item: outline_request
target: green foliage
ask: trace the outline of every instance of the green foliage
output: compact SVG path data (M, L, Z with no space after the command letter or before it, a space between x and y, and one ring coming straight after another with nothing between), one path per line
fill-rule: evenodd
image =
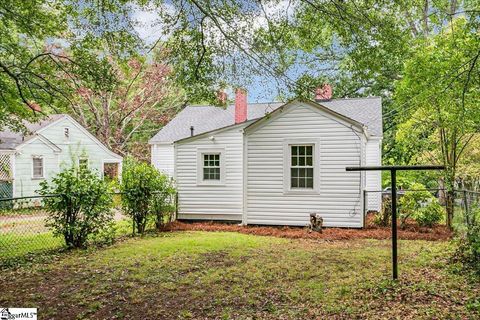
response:
M148 222L154 220L157 227L163 226L166 222L170 220L168 214L174 211L171 202L175 193L175 189L172 182L169 177L161 173L151 165L134 159L130 157L124 160L120 189L122 193L122 204L125 212L132 218L134 229L139 233L144 233Z
M415 191L407 191L398 199L399 211L399 217L401 222L400 226L404 228L408 218L412 217L423 205L429 201L434 201L435 199L432 194L428 191L424 190L426 186L416 183L410 185L411 190Z
M109 189L106 183L95 173L87 169L80 170L75 167L65 169L59 173L50 181L45 180L40 183L40 188L39 193L46 196L51 195L56 195L44 198L44 205L49 215L47 219L47 226L53 229L54 235L63 235L67 246L71 248L85 247L90 238L100 234L105 235L111 226L113 215L111 208L112 202L112 197Z
M457 242L458 246L454 256L454 260L459 261L464 264L465 267L472 269L480 275L480 208L477 207L472 211L469 219L466 223L466 229L460 229L457 235Z
M424 207L417 210L413 215L413 219L417 222L419 226L426 227L432 227L440 222L445 215L445 211L444 207L440 205L436 199L432 199L430 203Z
M127 21L130 13L124 0L105 0L100 6L96 1L88 0L83 1L53 0L49 1L35 0L24 1L18 0L0 0L0 130L7 127L17 130L22 130L22 119L39 120L38 107L43 114L59 111L71 99L72 87L89 84L89 86L103 89L111 87L115 84L108 58L109 54L125 57L133 54L139 43L135 38L131 24Z

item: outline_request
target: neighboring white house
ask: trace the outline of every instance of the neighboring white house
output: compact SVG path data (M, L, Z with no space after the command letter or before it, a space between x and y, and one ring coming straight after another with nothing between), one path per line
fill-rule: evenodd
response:
M56 114L36 123L24 122L25 127L28 132L27 134L9 131L0 131L0 197L15 197L35 195L41 181L52 177L60 171L64 166L79 165L84 165L98 172L102 177L107 174L112 177L117 176L121 171L122 157L111 151L70 116L61 114Z
M364 215L367 210L380 210L380 192L368 197L367 203L363 203L363 190L381 190L381 172L346 172L346 166L381 165L382 119L381 99L377 97L365 98L306 101L297 100L286 103L247 104L245 94L239 89L234 106L229 106L225 109L212 106L188 106L150 140L153 166L176 178L179 200L178 219L224 220L240 221L244 224L289 225L304 226L308 224L310 212L322 214L325 226L338 227L363 227Z

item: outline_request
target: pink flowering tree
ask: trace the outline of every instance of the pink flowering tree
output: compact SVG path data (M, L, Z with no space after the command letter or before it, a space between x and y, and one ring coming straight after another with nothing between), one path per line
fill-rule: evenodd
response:
M149 62L143 62L137 59L132 59L125 63L110 59L111 73L116 80L109 86L97 88L96 87L76 86L76 96L70 102L69 109L74 117L108 147L112 150L122 155L130 153L140 158L148 158L148 153L146 149L146 141L175 115L184 100L184 95L174 87L170 78L172 71L168 65L157 61Z

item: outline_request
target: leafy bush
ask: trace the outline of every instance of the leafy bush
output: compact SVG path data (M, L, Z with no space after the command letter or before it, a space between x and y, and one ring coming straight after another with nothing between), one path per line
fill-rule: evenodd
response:
M125 211L132 219L134 227L138 233L144 233L148 222L153 220L158 228L162 226L166 221L167 213L175 211L171 207L172 197L175 193L175 189L172 182L169 177L161 173L150 164L139 162L131 158L126 158L124 163L120 187L122 194L122 205Z
M158 172L157 185L157 190L151 201L151 209L153 214L155 218L155 225L157 229L162 228L168 222L172 221L173 215L175 211L175 199L174 199L176 192L172 179L166 175Z
M459 261L463 263L465 266L474 270L480 275L480 208L476 208L475 210L472 210L471 218L466 225L466 229L460 230L457 236L457 240L458 246L454 258Z
M47 226L52 228L55 235L63 235L67 246L71 248L85 247L89 238L94 237L100 234L108 234L108 230L111 226L113 215L111 208L112 202L112 197L109 189L106 183L94 173L88 169L80 169L76 167L72 167L64 170L56 175L51 181L41 181L39 193L42 195L47 195L54 194L59 196L48 197L44 198L44 205L48 213Z
M445 209L435 200L433 200L425 207L420 208L417 212L414 213L413 218L418 224L419 226L426 227L432 227L440 222L445 215Z
M434 196L428 191L424 190L425 186L417 183L411 184L411 189L416 191L406 191L398 200L399 207L400 227L405 227L407 219L411 217L420 210L423 204L430 202L435 200Z

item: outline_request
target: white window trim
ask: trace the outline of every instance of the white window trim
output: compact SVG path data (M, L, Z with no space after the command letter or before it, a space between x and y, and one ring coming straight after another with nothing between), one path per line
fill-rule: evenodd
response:
M223 186L225 183L225 148L197 148L197 185L202 186ZM220 180L203 180L203 154L220 154Z
M118 164L118 173L117 178L120 179L121 177L122 165L122 161L121 161L117 159L104 159L102 160L101 175L102 179L104 179L104 176L105 164L115 163Z
M32 159L31 174L32 180L40 180L45 179L45 160L43 156L39 155L32 155ZM42 176L35 176L34 171L34 159L41 159L42 161Z
M284 154L284 159L283 163L284 169L283 180L284 190L284 194L318 194L320 190L320 139L315 139L307 138L305 139L300 138L296 139L285 139L283 144ZM296 188L292 189L290 179L291 181L291 145L313 145L313 169L314 173L313 178L313 188L306 188L302 189L300 188Z

